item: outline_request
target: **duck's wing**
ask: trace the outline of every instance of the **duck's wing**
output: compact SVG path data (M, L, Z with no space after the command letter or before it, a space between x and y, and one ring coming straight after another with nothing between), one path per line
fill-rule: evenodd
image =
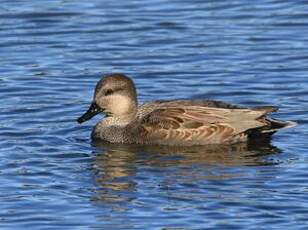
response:
M244 133L249 130L263 127L268 124L261 118L268 112L245 109L233 109L217 108L194 106L182 106L180 107L172 107L158 108L141 118L140 126L142 127L142 135L148 138L149 142L160 144L181 145L196 145L226 143L237 142L237 138L244 138Z

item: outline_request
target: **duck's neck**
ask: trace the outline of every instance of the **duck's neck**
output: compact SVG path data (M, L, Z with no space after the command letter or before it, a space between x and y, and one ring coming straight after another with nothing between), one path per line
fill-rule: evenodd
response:
M112 115L106 118L105 121L108 125L117 126L125 126L131 123L136 117L137 111L132 111L131 113L120 115L122 116L116 116Z
M121 123L124 123L132 120L135 118L138 108L138 104L136 98L132 98L127 96L121 95L114 95L110 101L108 102L108 106L105 110L109 117L111 117L116 121L121 121Z

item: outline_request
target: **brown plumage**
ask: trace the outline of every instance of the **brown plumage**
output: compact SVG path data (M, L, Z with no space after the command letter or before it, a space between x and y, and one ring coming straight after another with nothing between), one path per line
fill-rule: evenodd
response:
M80 123L89 119L96 114L102 112L106 113L107 117L96 125L92 133L92 137L113 143L127 143L184 146L215 144L228 144L246 141L249 138L258 138L259 136L270 135L279 129L294 124L293 122L276 120L266 117L267 113L277 111L277 107L268 106L249 109L234 105L218 101L208 100L189 100L157 101L146 103L140 106L137 105L137 101L136 90L132 81L127 77L121 74L112 74L104 77L99 81L96 87L93 102L90 108L82 117L78 119Z

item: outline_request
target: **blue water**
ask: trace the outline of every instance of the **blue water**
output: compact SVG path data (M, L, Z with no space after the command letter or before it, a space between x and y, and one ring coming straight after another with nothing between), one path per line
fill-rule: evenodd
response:
M234 0L226 1L181 1L175 0L123 1L99 0L83 1L47 0L43 1L1 0L0 9L0 196L0 229L185 229L308 229L308 115L308 1L261 0L257 1ZM91 143L90 136L91 128L99 120L99 116L84 125L77 125L76 120L87 108L92 98L93 88L102 75L111 72L120 72L131 76L136 83L140 102L158 99L193 98L212 98L246 106L275 105L281 108L273 117L298 122L298 126L281 131L273 136L271 143L244 146L240 145L232 148L151 149L122 146L109 146Z

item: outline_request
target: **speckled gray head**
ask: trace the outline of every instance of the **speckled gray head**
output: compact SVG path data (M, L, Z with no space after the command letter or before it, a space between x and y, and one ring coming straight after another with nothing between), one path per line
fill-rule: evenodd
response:
M88 111L77 120L80 123L84 122L90 119L97 114L103 112L108 116L123 118L128 116L135 115L137 108L137 98L136 89L132 80L128 77L122 74L110 74L106 75L97 83L94 94L93 101Z

